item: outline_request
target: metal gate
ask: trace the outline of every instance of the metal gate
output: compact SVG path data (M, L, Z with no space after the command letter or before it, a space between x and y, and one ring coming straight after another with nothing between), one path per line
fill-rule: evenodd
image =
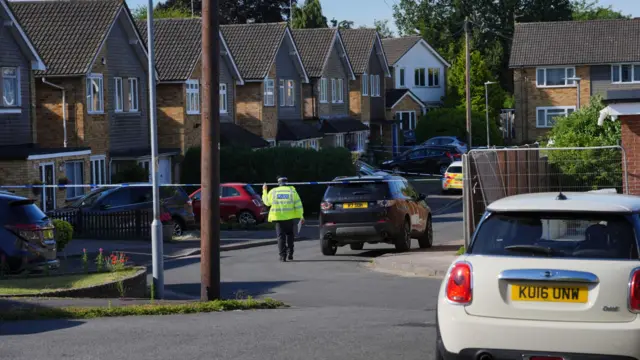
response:
M495 201L508 196L528 193L549 192L582 192L598 190L614 191L618 193L629 193L629 185L625 150L620 146L561 148L541 147L533 144L520 147L480 149L472 150L463 156L463 214L465 226L464 237L467 244L487 206Z

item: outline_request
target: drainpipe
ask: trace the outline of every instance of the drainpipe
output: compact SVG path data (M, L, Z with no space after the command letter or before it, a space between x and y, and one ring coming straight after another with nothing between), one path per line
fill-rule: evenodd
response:
M64 148L66 148L68 144L67 139L67 127L66 104L66 92L64 88L64 87L57 85L47 81L46 78L42 78L43 83L58 89L62 91L62 99L63 133L63 144Z

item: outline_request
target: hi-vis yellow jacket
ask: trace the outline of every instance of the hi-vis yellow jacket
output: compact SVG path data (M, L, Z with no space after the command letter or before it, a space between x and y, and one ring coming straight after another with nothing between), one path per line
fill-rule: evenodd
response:
M297 192L293 186L279 186L267 192L263 190L262 199L265 205L270 207L268 219L269 222L303 218L303 208L301 200Z

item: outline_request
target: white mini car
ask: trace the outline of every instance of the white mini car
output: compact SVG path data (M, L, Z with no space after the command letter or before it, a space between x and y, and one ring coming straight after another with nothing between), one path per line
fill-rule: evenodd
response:
M506 359L549 360L640 359L640 261L638 253L638 235L640 231L640 197L602 193L539 193L507 197L489 205L477 228L466 252L454 261L440 289L436 314L437 342L435 359L501 360Z

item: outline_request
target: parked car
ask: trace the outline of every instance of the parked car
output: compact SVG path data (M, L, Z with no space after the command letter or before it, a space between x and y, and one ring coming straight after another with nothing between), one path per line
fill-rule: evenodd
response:
M124 211L137 210L152 209L153 205L152 188L150 184L147 186L105 187L97 189L73 202L66 207L55 211L79 211L105 214ZM170 213L174 222L174 235L179 236L183 234L186 230L192 229L195 225L195 218L192 203L187 193L180 187L175 187L161 186L160 191L161 205L165 211Z
M40 209L35 203L35 200L29 199L4 192L0 192L0 257L5 257L4 271L15 272L50 269L55 269L59 267L59 263L54 232L54 227L50 219Z
M220 185L220 215L223 221L228 221L235 218L240 224L255 224L262 223L266 220L268 213L268 209L264 204L260 196L256 192L251 185L242 183L225 183ZM198 221L200 221L201 211L201 188L190 195L194 205L194 209Z
M443 193L447 193L453 190L462 190L463 186L463 176L462 161L456 161L451 163L445 172L442 181L442 189Z
M555 192L511 196L491 203L482 217L465 253L454 260L440 289L436 315L436 359L640 359L638 340L640 333L640 265L638 250L640 223L640 197L606 193L559 193Z
M417 236L420 248L428 248L432 246L433 238L431 211L426 202L426 196L417 192L405 178L398 176L369 176L345 178L338 178L342 181L356 180L369 182L334 184L328 186L321 203L320 228L321 250L324 255L335 255L338 247L349 245L354 250L362 250L365 244L387 243L394 244L398 251L410 251L412 238Z
M421 146L406 151L392 160L385 161L381 166L382 169L397 172L422 173L443 175L450 164L460 158L450 148L437 146Z
M422 146L438 146L451 145L457 147L461 153L467 153L468 147L466 143L457 137L453 136L439 136L435 137L429 139L422 144Z
M367 176L378 175L380 176L389 175L389 173L380 170L373 167L364 161L358 160L355 162L358 173L362 176Z

